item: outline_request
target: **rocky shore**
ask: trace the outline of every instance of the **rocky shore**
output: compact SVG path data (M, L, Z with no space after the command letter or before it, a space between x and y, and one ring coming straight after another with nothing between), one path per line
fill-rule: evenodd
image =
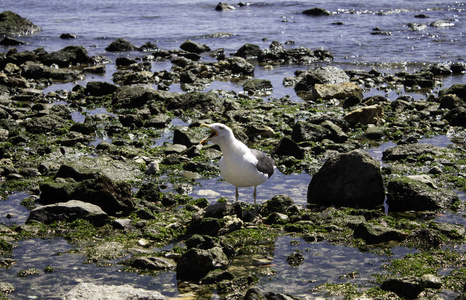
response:
M190 40L173 50L160 49L151 42L138 47L123 39L114 40L106 49L109 53L139 52L137 59L121 55L113 61L106 57L90 57L83 46L69 46L53 53L43 48L21 52L10 46L21 43L19 35L41 29L14 13L4 11L0 20L15 20L15 26L0 26L5 52L0 54L0 196L3 200L17 191L25 191L30 195L20 203L31 211L25 224L0 224L0 269L24 263L8 256L20 239L64 237L91 263L98 265L118 264L126 271L157 276L160 272L175 271L180 293L209 299L214 294L227 299L313 299L314 294L361 299L432 298L447 290L462 300L466 281L464 253L460 250L465 241L465 226L436 221L436 214L444 212L462 213L464 208L459 196L465 194L466 84L442 87L442 80L449 76L465 76L465 63L438 63L413 72L384 73L377 70L344 69L332 65L333 54L321 49L291 48L274 41L267 50L247 43L231 56ZM415 254L388 263L368 289L349 284L328 284L316 286L308 295L288 295L262 290L254 286L264 273L264 268L250 268L251 273L243 274L230 266L242 258L252 266L269 265L276 237L284 234L299 236L309 243L325 241L376 253L400 246L418 249ZM207 134L198 125L212 122L228 123L240 140L273 156L278 169L285 174L306 172L313 176L307 191L307 206L298 205L284 191L261 204L257 212L252 205L242 202L234 203L223 197L213 204L206 199L189 197L189 192L199 179L219 177L217 165L221 153L217 147L198 145ZM283 79L283 85L292 87L303 101L291 101L289 97L264 99L273 88L270 80L255 78L255 68L284 64L308 65L309 69ZM67 299L84 299L91 291L107 294L122 289L129 299L164 299L163 293L123 286L117 288L80 284L63 297ZM431 91L420 101L402 93L394 100L383 96L363 97L366 88L402 91ZM220 90L204 92L206 86L217 80L241 82L243 92ZM92 74L105 74L107 64L116 64L113 82L91 81L82 86L79 81ZM363 150L389 140L395 144L383 152L382 161L377 161ZM423 138L445 135L454 143L445 146L434 146L420 142ZM77 82L71 90L44 93L42 89L59 82ZM0 299L15 298L15 287L7 282L0 282ZM171 61L171 69L152 73L151 64L160 61ZM38 273L53 272L53 266L48 270L26 269L17 276L28 277ZM304 259L298 251L287 258L288 264L298 266ZM183 93L169 92L172 84L180 84ZM173 127L173 119L180 119L189 125ZM103 114L88 114L90 110L105 108ZM176 245L167 250L158 250L168 245ZM154 144L170 136L162 145Z

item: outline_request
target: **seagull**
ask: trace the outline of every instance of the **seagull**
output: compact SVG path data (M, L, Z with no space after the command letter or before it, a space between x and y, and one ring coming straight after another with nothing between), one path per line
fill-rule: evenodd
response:
M200 127L208 127L211 131L209 136L201 141L201 145L209 141L219 146L224 156L219 160L219 167L221 174L225 181L235 186L236 196L236 202L239 197L238 190L239 187L249 187L254 186L254 204L257 209L256 198L256 187L268 180L274 174L274 163L271 157L260 151L248 148L245 144L235 138L232 130L226 125L219 123L201 124Z

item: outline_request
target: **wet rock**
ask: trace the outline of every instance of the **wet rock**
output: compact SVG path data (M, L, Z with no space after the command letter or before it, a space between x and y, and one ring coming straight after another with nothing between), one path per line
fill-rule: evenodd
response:
M210 249L205 249L191 248L181 256L177 264L176 271L176 279L182 281L191 281L198 282L211 271L218 269L226 269L229 264L228 258L220 247L214 247Z
M382 106L377 104L371 105L353 110L344 116L344 120L345 120L352 126L359 124L357 123L364 124L377 124L383 121L383 110Z
M37 221L45 224L49 224L56 221L62 221L71 222L77 219L84 219L97 226L101 226L105 224L108 219L107 214L98 206L86 202L75 200L71 200L66 202L61 202L37 207L30 212L27 222Z
M454 23L448 20L437 20L430 23L429 26L440 28L445 27L450 27L454 26Z
M85 64L89 63L90 59L88 55L87 50L82 46L68 46L58 51L49 53L41 57L41 62L45 65L50 66L54 64L60 67L69 67L70 65Z
M398 73L397 75L401 77L403 77L403 83L404 85L409 87L418 86L422 88L431 88L435 86L435 82L434 75L432 72L428 71L421 71L423 72L412 73L414 74L404 73Z
M215 10L219 11L223 11L234 10L235 8L235 7L227 3L225 3L219 2L215 8Z
M232 73L232 74L244 76L253 76L254 74L255 67L245 59L241 57L231 57L233 58L228 58L227 61L229 64L229 69Z
M449 121L451 125L455 126L459 126L466 127L466 108L464 107L456 107L447 113L443 118Z
M147 256L142 257L135 257L122 262L122 264L127 265L134 268L142 270L153 270L151 271L169 270L174 269L176 265L175 261L171 259L163 257Z
M315 62L319 61L328 60L332 60L333 56L328 51L321 49L317 49L313 50L308 48L302 47L295 48L289 49L285 48L282 44L274 40L269 47L269 48L261 50L257 58L258 62L262 64L297 64L308 65Z
M380 285L383 290L394 292L401 297L405 297L411 299L415 298L422 292L426 289L440 289L442 286L442 280L434 275L427 274L420 277L411 277L393 278L386 280Z
M105 48L105 50L111 52L115 52L132 51L137 50L137 47L128 41L122 38L118 38Z
M444 89L439 92L439 96L443 96L448 94L452 94L456 95L465 101L466 101L466 84L455 84L450 87L446 89Z
M390 148L386 149L383 153L383 161L395 161L405 159L409 157L414 158L427 155L434 156L440 155L442 152L442 148L437 146L432 145L428 144L417 143L413 144L408 144L400 145Z
M204 284L209 284L216 283L222 281L230 281L234 279L234 277L232 273L226 270L221 270L217 269L208 273L202 280L203 285Z
M308 9L303 11L302 13L306 15L313 16L330 16L331 14L330 12L322 8L315 7L315 8Z
M385 194L382 177L380 169L380 164L364 151L356 150L348 153L336 155L328 159L318 172L314 175L308 187L307 200L308 204L314 204L322 206L329 206L334 205L348 207L375 208L383 204L385 198ZM358 172L353 171L358 169Z
M409 235L400 230L392 228L379 225L371 224L365 222L360 224L355 227L353 236L357 239L360 238L364 240L368 244L375 244L384 243L392 241L400 242L405 240Z
M337 67L331 66L327 66L323 67L319 67L312 69L306 71L299 75L299 81L295 87L295 91L311 91L314 87L315 84L341 84L347 82L349 82L350 78L345 71Z
M206 45L198 43L188 39L187 41L183 42L181 46L179 47L183 50L190 52L196 53L200 53L208 51L210 51L210 48Z
M304 255L299 252L295 252L287 256L286 260L289 265L293 267L296 267L300 265L304 260Z
M300 148L298 144L289 138L287 137L283 137L279 142L274 151L274 154L278 156L292 156L296 158L297 159L303 159L305 155L304 150Z
M412 210L417 211L434 210L447 208L451 206L454 202L459 201L458 195L450 190L444 189L436 189L421 181L407 177L400 177L389 182L387 186L387 204L390 211L408 211Z
M463 100L458 96L454 94L446 94L439 97L438 101L440 104L439 108L442 108L453 109L463 104Z
M272 212L274 213L269 214L264 222L266 224L272 225L275 224L283 224L281 225L288 223L289 219L289 217L285 214L280 213L276 212Z
M254 44L247 43L239 48L236 52L235 55L236 56L242 57L248 59L253 58L257 58L259 55L261 51L260 47Z
M76 39L77 37L76 35L69 33L64 33L60 35L60 38L63 39Z
M147 290L139 288L135 288L129 285L98 285L90 283L80 283L72 289L64 296L64 300L77 300L94 299L98 300L102 299L126 300L131 299L138 300L136 299L153 300L165 300L165 297L157 291L151 290Z
M270 80L258 79L250 79L245 82L242 89L250 94L261 93L270 92L274 89Z
M35 32L41 31L41 28L35 25L30 21L24 18L13 12L9 11L3 11L0 15L0 35L9 36L20 36L34 33Z
M118 90L118 86L112 84L107 82L97 81L91 81L86 84L86 91L89 95L94 96L102 96L110 94L112 94Z
M92 178L87 178L75 183L45 183L40 185L41 195L40 200L42 203L49 204L71 200L79 200L100 206L105 212L113 216L123 214L127 214L131 212L134 206L132 199L132 194L130 185L125 182L118 183L113 181L107 177L98 173L92 175L88 175Z
M20 40L9 37L5 37L0 41L0 45L5 46L16 46L25 44L27 43Z
M260 214L264 216L267 216L275 212L278 213L285 214L286 216L289 207L291 207L294 203L292 199L287 195L277 195L268 200L261 206L260 210Z

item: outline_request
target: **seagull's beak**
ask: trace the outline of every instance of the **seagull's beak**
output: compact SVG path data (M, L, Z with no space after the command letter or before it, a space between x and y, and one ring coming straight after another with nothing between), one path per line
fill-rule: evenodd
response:
M210 139L218 135L218 132L212 128L211 129L210 125L206 124L201 124L200 127L206 127L210 129L211 131L210 135L201 141L200 144L202 144L206 143Z

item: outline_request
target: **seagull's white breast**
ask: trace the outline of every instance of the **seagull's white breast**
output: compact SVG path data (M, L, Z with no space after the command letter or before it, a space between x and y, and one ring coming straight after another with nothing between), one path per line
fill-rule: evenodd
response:
M232 184L237 187L242 187L257 186L263 183L268 179L268 175L257 170L256 166L257 162L257 158L253 155L251 151L244 152L236 153L231 153L230 155L222 157L219 162L219 166L221 174L224 180Z

